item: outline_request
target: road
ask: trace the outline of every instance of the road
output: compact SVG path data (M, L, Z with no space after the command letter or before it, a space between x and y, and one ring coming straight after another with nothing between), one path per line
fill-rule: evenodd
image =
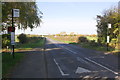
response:
M46 56L48 60L47 59L48 67L48 77L66 77L70 78L87 77L106 77L113 78L117 76L118 76L118 58L116 56L110 55L106 55L96 51L88 49L81 48L73 45L67 44L52 40L48 38L47 37L46 50Z
M118 57L113 55L104 54L101 52L93 50L82 48L78 46L73 45L64 43L47 38L46 41L45 47L45 51L41 53L40 51L33 52L29 52L29 54L28 59L23 62L25 63L21 63L19 67L15 69L12 74L12 78L49 78L101 78L99 77L106 78L114 78L118 76L119 76L119 72L120 72L118 68ZM32 54L33 53L35 54Z

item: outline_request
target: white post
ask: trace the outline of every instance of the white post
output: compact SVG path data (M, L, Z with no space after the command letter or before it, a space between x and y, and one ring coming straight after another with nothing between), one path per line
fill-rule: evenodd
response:
M111 24L109 23L108 22L107 34L107 52L108 50L110 40L109 31L110 27L111 29Z

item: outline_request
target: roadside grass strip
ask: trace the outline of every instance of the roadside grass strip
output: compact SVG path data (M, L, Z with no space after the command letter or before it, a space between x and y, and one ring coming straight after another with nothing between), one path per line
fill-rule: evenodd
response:
M10 71L12 71L15 66L22 60L25 55L26 54L20 53L15 53L15 58L13 59L11 54L9 53L2 53L2 71L3 77L4 77L8 76Z

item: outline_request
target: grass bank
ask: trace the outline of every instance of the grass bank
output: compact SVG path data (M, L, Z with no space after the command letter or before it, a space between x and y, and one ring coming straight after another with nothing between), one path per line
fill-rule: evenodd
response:
M103 46L104 45L99 45L95 43L88 42L84 42L82 43L68 43L71 44L78 45L84 48L93 49L93 50L102 51L109 52L114 50L114 48L108 47L109 51L107 51L107 47L105 45Z
M26 54L19 53L15 53L15 59L13 59L11 53L2 53L2 72L3 78L9 75L9 72L13 69L15 65L19 63L23 58L25 55Z
M17 67L16 66L25 56L25 54L24 53L20 53L16 52L15 54L15 58L13 60L11 53L9 52L3 52L2 55L2 68L3 72L2 70L3 78L4 78L8 76L9 76L10 72L15 68L13 67ZM19 51L19 50L23 49L21 50L27 50L35 48L42 47L44 44L44 39L40 37L29 37L28 41L29 40L27 43L22 44L17 42L17 44L15 46L15 50ZM9 50L10 52L10 49Z
M38 38L34 38L30 39L31 40L27 43L21 44L22 43L17 43L15 47L17 48L15 49L30 49L38 47L42 47L42 46L44 43L44 39L40 38L36 37Z

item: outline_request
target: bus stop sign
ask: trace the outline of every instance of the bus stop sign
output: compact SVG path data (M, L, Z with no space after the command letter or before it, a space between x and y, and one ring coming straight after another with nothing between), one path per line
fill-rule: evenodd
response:
M15 32L15 27L8 27L8 32Z

